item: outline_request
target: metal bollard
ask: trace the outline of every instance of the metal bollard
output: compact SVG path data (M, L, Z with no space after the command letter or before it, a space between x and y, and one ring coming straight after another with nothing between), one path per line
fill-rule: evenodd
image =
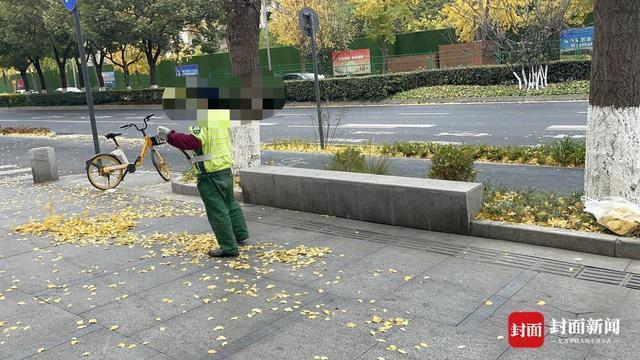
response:
M29 149L29 153L34 183L40 183L59 180L59 176L55 150L53 147L43 147L39 148Z

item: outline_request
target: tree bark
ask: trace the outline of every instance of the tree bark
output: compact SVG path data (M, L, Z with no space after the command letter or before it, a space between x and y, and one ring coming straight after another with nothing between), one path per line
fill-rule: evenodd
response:
M104 91L106 89L105 87L104 78L102 74L102 71L104 63L105 56L102 50L97 50L93 47L89 47L89 55L91 57L94 67L96 74L96 78L97 78L100 91ZM100 60L97 55L98 51L100 54Z
M67 92L68 82L67 83L66 64L67 60L66 51L64 53L66 54L61 54L57 46L53 45L54 55L54 59L58 67L61 84L62 92L65 93Z
M588 196L595 198L610 196L621 196L640 204L640 61L640 2L636 0L595 0L595 34L587 134L587 146L585 180L585 189Z
M78 57L74 57L74 62L76 66L76 68L78 72L78 77L80 89L84 89L85 87L84 74L83 75L82 65L80 60Z
M150 88L157 88L157 62L161 53L162 49L159 47L156 48L154 44L150 40L144 41L144 51L149 68Z
M41 93L46 94L47 92L46 80L42 68L39 57L34 57L31 61L38 75L40 83L40 89Z
M260 0L225 0L225 8L228 22L227 31L227 42L231 64L232 74L238 76L249 74L258 68L259 62L259 34ZM232 133L234 165L232 170L236 173L242 169L261 165L260 134L259 121L244 121L232 118Z
M17 70L19 70L21 77L24 83L24 90L28 93L30 90L30 85L28 76L27 71L28 67L21 67Z

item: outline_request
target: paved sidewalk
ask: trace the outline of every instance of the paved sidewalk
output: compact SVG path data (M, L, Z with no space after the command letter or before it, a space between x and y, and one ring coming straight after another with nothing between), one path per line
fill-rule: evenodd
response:
M103 193L89 189L85 178L71 175L54 184L38 186L7 182L0 185L0 359L44 358L49 359L394 359L637 359L640 348L640 291L633 289L640 281L640 262L507 242L415 230L250 205L243 207L253 236L239 260L213 260L196 256L206 249L210 231L198 199L170 194L169 185L156 182L157 174L141 172L128 177L117 192ZM513 349L508 344L507 319L510 313L521 310L542 312L545 317L545 345L536 349ZM596 336L551 334L551 320L620 319L619 333ZM14 232L14 226L45 218L48 204L59 217L22 229L34 232L58 226L58 243L50 236ZM597 338L612 343L592 344L583 340ZM76 236L83 233L104 232L102 237ZM73 217L93 220L67 222Z

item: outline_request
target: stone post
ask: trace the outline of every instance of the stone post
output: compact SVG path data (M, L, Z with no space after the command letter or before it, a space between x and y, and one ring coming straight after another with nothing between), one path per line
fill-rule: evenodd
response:
M34 183L40 183L59 180L59 176L55 149L51 147L42 147L40 148L36 148L29 150L29 155L31 164Z

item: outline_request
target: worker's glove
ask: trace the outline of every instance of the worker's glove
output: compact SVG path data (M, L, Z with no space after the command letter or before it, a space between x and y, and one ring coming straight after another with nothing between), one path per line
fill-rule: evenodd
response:
M162 126L158 126L157 131L157 135L159 139L166 142L168 138L168 136L171 131L169 128Z

